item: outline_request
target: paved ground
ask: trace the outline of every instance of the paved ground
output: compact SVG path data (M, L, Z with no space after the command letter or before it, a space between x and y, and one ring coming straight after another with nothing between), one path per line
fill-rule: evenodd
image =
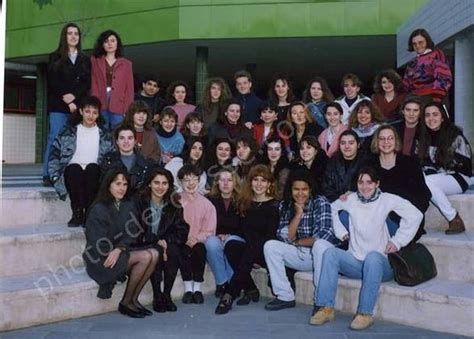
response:
M139 339L152 338L223 338L227 339L238 338L274 339L278 338L291 339L321 338L334 339L338 338L345 339L359 338L364 339L377 338L390 339L433 338L438 339L462 337L410 327L382 321L378 321L368 330L361 332L352 331L347 328L352 315L337 313L336 321L320 327L311 326L307 323L312 306L298 304L296 308L277 312L268 312L263 309L265 300L246 306L235 306L229 314L218 316L213 314L217 301L213 296L206 296L206 302L202 305L185 305L178 303L178 312L158 314L142 319L134 319L126 317L116 312L8 332L0 334L0 338L20 338L24 339L55 338L99 338L104 339L135 338Z

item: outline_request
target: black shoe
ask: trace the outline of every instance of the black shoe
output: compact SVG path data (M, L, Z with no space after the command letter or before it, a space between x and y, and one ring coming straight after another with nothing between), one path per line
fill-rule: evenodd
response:
M193 302L196 304L202 304L204 303L204 299L203 295L201 291L196 291L195 293L194 291Z
M145 316L143 313L135 311L129 308L121 303L119 303L118 310L121 314L134 318L144 318Z
M152 312L145 307L139 303L138 303L137 307L140 313L141 313L146 316L150 316L154 313Z
M194 295L193 292L188 291L183 295L182 302L185 304L189 304L193 303L194 299Z
M227 287L228 284L226 283L220 285L216 285L215 296L217 298L222 298L222 297L225 293L225 291Z
M42 181L42 185L45 187L52 187L53 185L53 183L52 182L48 176L43 176Z
M159 297L153 300L153 310L158 313L165 313L166 311L165 301L163 297Z
M68 223L68 227L82 227L84 224L85 223L84 212L82 208L76 208L74 209L73 210L73 214L71 219Z
M248 305L251 301L256 302L258 302L260 297L259 292L256 288L255 290L247 291L244 292L244 296L240 299L238 300L236 304L240 306L244 305Z
M231 294L226 293L221 299L216 309L215 310L215 314L221 315L219 314L225 314L229 312L232 308L233 299L232 298L230 295Z
M177 311L177 307L172 300L170 296L166 296L164 300L164 306L166 311L171 312L175 312Z
M269 311L276 311L288 308L292 308L296 306L295 300L291 301L284 301L280 300L277 298L275 298L275 299L265 305L265 309Z

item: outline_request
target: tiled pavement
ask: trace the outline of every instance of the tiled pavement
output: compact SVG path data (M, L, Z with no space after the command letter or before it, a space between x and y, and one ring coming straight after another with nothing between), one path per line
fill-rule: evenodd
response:
M184 305L178 301L178 312L157 314L143 319L134 319L126 317L116 312L13 331L0 334L0 338L20 338L24 339L55 338L99 338L104 339L135 338L139 339L152 338L221 338L230 339L234 338L283 339L305 338L346 339L359 338L364 339L377 338L390 339L433 338L437 339L446 338L462 338L458 336L415 328L377 320L372 327L362 332L351 331L348 327L352 315L338 313L335 321L320 327L312 326L308 324L311 306L298 304L296 308L273 312L263 310L265 300L246 306L235 306L229 314L217 316L213 313L218 301L212 296L206 296L205 304L201 305Z

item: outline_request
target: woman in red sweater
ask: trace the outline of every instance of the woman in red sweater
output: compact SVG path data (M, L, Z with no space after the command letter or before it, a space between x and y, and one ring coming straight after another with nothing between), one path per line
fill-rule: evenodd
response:
M123 48L120 36L114 31L108 30L100 34L96 42L91 60L91 94L98 97L101 101L102 109L101 113L105 121L104 125L105 129L111 131L124 119L125 112L133 101L134 93L134 82L133 77L132 62L122 57L123 53Z

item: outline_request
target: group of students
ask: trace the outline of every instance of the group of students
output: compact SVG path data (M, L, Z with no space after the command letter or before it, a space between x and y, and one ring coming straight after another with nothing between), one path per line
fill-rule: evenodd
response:
M325 80L317 76L309 82L302 101L296 101L289 78L280 74L274 77L267 102L260 100L252 91L252 77L247 71L239 71L233 76L238 94L233 97L225 81L219 77L207 80L202 101L197 107L188 102L189 86L181 80L168 85L168 103L158 97L160 83L153 76L143 80L141 91L134 94L130 62L121 56L121 42L116 32L107 31L99 36L91 61L80 51L80 31L76 24L68 24L63 29L58 50L52 55L50 65L50 97L51 113L45 179L51 181L62 200L69 194L73 214L68 226L85 226L87 245L83 255L88 274L100 285L98 297L109 298L117 281L128 281L119 309L122 314L138 318L152 313L137 301L144 284L150 279L153 289L153 309L158 312L177 311L171 292L179 268L184 284L183 304L203 303L202 285L206 260L216 280L217 314L229 313L235 300L238 306L259 300L259 292L251 275L252 268L266 267L275 298L264 307L273 311L295 306L294 271L312 271L315 290L311 324L321 325L334 318L334 305L338 274L362 280L358 311L351 324L352 329L363 329L370 326L380 283L394 277L386 255L418 240L425 233L423 216L432 200L448 221L447 234L461 233L465 229L463 221L449 201L447 196L465 192L472 182L471 147L459 128L453 124L443 103L452 80L444 56L424 30L414 31L408 45L418 53L417 59L409 65L403 79L393 70L377 74L372 100L360 93L361 83L355 74L346 74L341 82L345 95L335 100ZM92 65L91 73L86 73L88 62Z

